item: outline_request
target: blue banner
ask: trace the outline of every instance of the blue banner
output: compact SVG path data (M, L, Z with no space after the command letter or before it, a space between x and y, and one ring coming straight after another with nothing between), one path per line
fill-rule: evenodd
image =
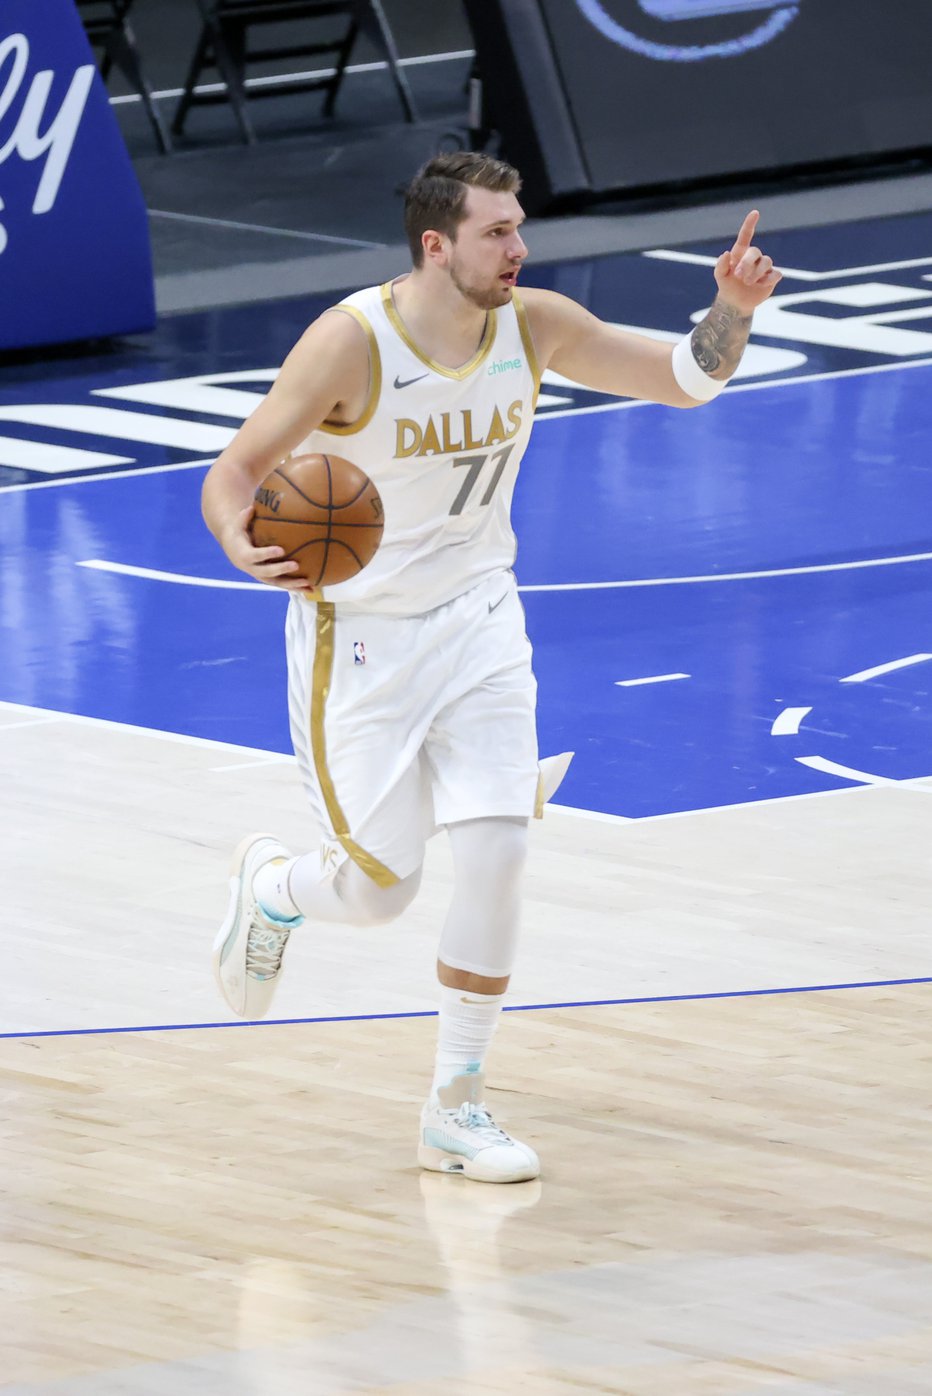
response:
M151 329L155 323L154 291L147 219L142 195L73 0L3 0L0 34L0 271L3 287L3 313L0 317L0 349L43 345Z

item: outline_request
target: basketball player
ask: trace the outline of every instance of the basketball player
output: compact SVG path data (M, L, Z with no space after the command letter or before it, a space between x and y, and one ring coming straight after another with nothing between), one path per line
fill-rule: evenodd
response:
M295 856L271 835L251 835L236 850L228 913L215 942L214 964L220 987L234 1013L256 1019L269 1009L290 935L319 921L366 925L397 919L417 894L426 838L439 826L448 830L455 870L453 896L439 942L440 1014L434 1077L422 1115L418 1157L423 1167L492 1182L521 1181L539 1174L537 1154L496 1126L484 1104L484 1064L514 964L529 819L560 780L566 761L540 775L535 732L535 682L515 578L510 506L519 464L529 438L541 373L549 367L594 390L686 408L709 402L726 386L746 345L754 309L770 295L781 275L751 241L759 215L751 213L713 271L719 292L706 319L675 346L614 329L559 293L515 290L525 256L517 171L486 154L458 153L430 160L409 186L404 214L413 270L384 286L359 291L319 316L293 348L269 394L208 472L203 493L204 518L231 561L251 577L292 591L286 625L291 729L302 778L324 837L318 850ZM285 456L310 452L348 456L374 480L385 507L385 533L373 562L349 581L311 593L279 547L254 547L248 530L255 488Z

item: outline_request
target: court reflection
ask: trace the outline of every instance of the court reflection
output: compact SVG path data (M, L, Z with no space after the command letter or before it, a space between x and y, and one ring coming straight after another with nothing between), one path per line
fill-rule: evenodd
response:
M529 1371L535 1367L539 1337L522 1301L520 1280L512 1254L522 1252L521 1223L535 1225L529 1215L541 1200L543 1189L540 1179L514 1184L496 1186L425 1171L418 1178L425 1220L430 1237L435 1245L448 1296L453 1301L462 1372L474 1373L477 1360L487 1369Z

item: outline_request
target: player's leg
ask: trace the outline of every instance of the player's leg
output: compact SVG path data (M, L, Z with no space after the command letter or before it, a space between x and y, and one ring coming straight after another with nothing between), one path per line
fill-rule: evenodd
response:
M535 1151L496 1126L484 1102L485 1060L498 1023L517 951L522 876L527 850L527 820L492 817L449 826L455 873L454 892L439 946L440 1010L434 1076L430 1097L422 1113L419 1160L424 1167L463 1174L487 1182L517 1182L538 1176L539 1164Z
M291 934L306 923L310 928L319 922L364 926L394 921L410 904L419 889L423 856L422 819L422 780L415 766L390 794L378 814L392 829L407 828L411 833L403 867L411 870L388 881L377 881L337 843L324 843L332 854L322 861L319 852L295 857L271 834L254 834L243 840L234 857L227 915L215 941L214 960L216 981L233 1012L256 1019L268 1012L282 972L283 958ZM370 846L378 847L378 823L366 830Z
M528 822L537 805L539 778L535 722L536 689L522 610L512 578L501 575L461 600L456 618L456 643L449 656L456 679L447 702L433 723L425 746L433 777L433 797L437 820L448 827L455 868L454 893L439 947L440 1004L437 1053L430 1097L423 1111L419 1157L422 1166L487 1181L519 1181L537 1176L539 1164L534 1151L495 1126L484 1104L484 1067L517 952L522 877L528 843Z
M419 884L424 842L432 816L425 804L425 776L419 752L430 718L405 698L417 689L410 669L416 658L416 624L366 617L366 649L377 663L360 674L353 637L362 621L342 622L332 611L293 600L288 619L289 706L293 742L302 779L323 838L318 851L297 857L270 835L254 834L242 842L234 859L228 912L213 949L218 984L235 1013L259 1017L266 1013L279 980L288 939L304 920L369 925L393 920L410 904Z
M266 912L284 920L293 916L337 924L368 926L391 923L403 913L411 903L420 886L422 869L419 865L412 873L388 886L379 885L348 857L339 866L322 869L318 852L292 857L271 859L261 867L255 878L254 885L257 898Z
M441 1003L437 1048L431 1094L435 1095L458 1075L483 1071L516 958L521 905L521 883L527 851L527 820L494 818L453 824L448 829L454 864L454 890L439 944L437 969Z

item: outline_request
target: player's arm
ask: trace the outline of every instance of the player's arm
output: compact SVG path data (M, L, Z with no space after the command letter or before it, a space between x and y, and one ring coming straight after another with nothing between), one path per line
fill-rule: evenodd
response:
M370 372L367 341L364 331L348 314L331 309L311 325L288 356L271 390L208 471L201 496L204 520L233 564L254 578L290 589L306 589L306 582L292 577L299 564L280 561L285 551L278 547L255 548L249 532L256 486L312 432L326 421L353 422L363 411L367 397Z
M695 407L715 397L737 368L747 343L754 309L770 295L782 276L770 259L750 244L759 216L755 210L746 218L733 247L719 258L714 273L719 292L708 314L688 338L673 346L608 325L566 297L543 291L525 291L529 317L542 368L548 368L598 391L680 407Z

